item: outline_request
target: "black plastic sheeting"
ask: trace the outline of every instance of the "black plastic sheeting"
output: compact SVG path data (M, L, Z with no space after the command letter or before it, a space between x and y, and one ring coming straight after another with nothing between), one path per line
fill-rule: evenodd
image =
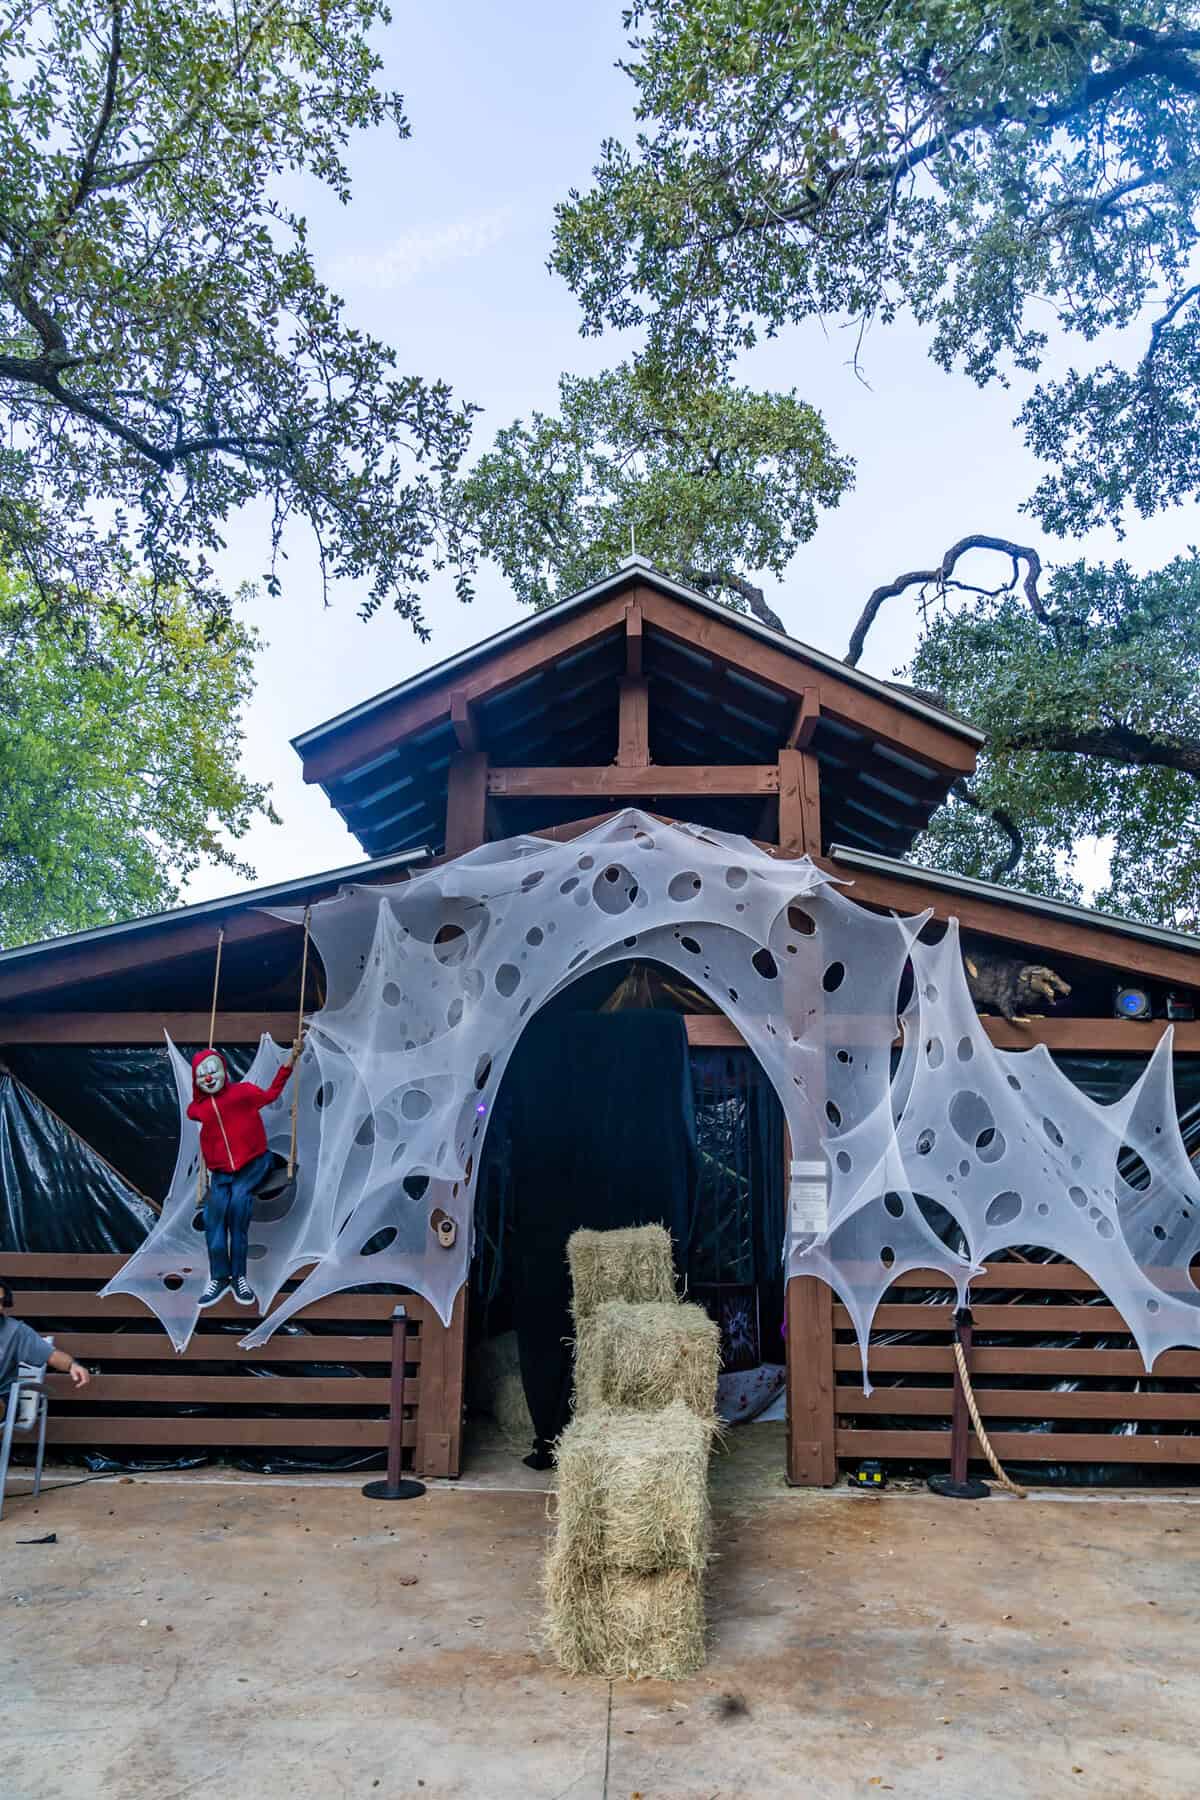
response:
M0 1074L0 1251L58 1253L132 1252L141 1242L158 1217L144 1197L11 1074Z
M144 1195L157 1202L166 1194L179 1145L179 1109L174 1079L165 1046L114 1048L108 1046L11 1046L4 1051L4 1061L13 1074ZM244 1076L254 1056L254 1045L219 1045L234 1080ZM190 1059L192 1046L180 1048Z

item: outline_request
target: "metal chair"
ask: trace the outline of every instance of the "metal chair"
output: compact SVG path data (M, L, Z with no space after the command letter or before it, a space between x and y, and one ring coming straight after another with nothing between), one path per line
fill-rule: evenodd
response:
M0 1518L3 1513L3 1503L13 1436L18 1431L27 1435L37 1431L37 1445L33 1492L35 1498L40 1492L47 1419L47 1397L45 1389L45 1369L26 1364L19 1364L17 1377L5 1396L7 1401L0 1444Z

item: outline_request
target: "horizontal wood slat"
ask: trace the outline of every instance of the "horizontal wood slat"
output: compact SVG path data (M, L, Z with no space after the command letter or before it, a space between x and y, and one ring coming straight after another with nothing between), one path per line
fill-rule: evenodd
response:
M1134 1349L1115 1349L1040 1347L993 1347L974 1345L969 1366L973 1375L1042 1375L1052 1377L1147 1378L1141 1354ZM871 1345L869 1364L872 1375L887 1373L953 1373L954 1361L952 1346L948 1345ZM1174 1350L1164 1352L1154 1364L1153 1377L1200 1380L1200 1351ZM834 1370L860 1372L862 1359L857 1345L842 1344L834 1346Z
M388 1420L307 1418L300 1415L290 1418L197 1418L193 1416L158 1418L132 1418L53 1414L48 1418L47 1441L60 1444L111 1446L153 1446L163 1449L184 1446L285 1446L298 1449L314 1447L386 1448ZM417 1420L405 1419L403 1443L413 1448L417 1441Z
M982 1417L1033 1418L1090 1418L1116 1421L1137 1420L1200 1422L1200 1392L1144 1393L1090 1391L1060 1392L1039 1390L991 1389L975 1386L975 1397ZM898 1417L930 1414L949 1418L952 1406L953 1386L936 1389L905 1387L876 1388L869 1396L844 1386L837 1390L838 1411L848 1415L881 1414Z
M542 767L497 767L487 770L487 793L493 797L523 798L626 797L680 797L712 795L765 795L779 792L779 765L700 765L632 767L615 764L595 767L561 765Z
M197 1331L183 1352L176 1352L165 1332L79 1332L55 1330L53 1334L56 1346L80 1360L188 1362L230 1362L249 1366L298 1361L316 1364L338 1362L387 1364L391 1362L391 1333L380 1333L370 1336L322 1334L295 1336L276 1334L262 1347L244 1351L234 1335ZM419 1365L422 1354L421 1333L408 1333L405 1363Z
M97 1292L30 1289L16 1292L16 1310L21 1317L31 1320L66 1318L146 1319L153 1317L143 1301L131 1295L117 1294L103 1299ZM313 1302L303 1309L304 1320L325 1319L390 1321L396 1303L410 1304L406 1296L349 1293L330 1296ZM205 1311L206 1319L244 1323L247 1333L261 1321L262 1316L256 1309L241 1307L228 1297ZM412 1316L417 1316L415 1301Z
M250 1379L243 1375L225 1376L178 1375L170 1380L169 1404L176 1405L233 1405L241 1407L311 1406L388 1406L390 1381L386 1378L282 1376ZM160 1375L124 1375L99 1372L86 1390L75 1390L67 1376L50 1376L46 1386L54 1402L76 1406L135 1402L164 1404L164 1377ZM405 1404L415 1404L418 1383L406 1381Z
M1041 1334L1066 1333L1128 1333L1128 1327L1121 1313L1114 1307L1096 1302L1058 1305L1038 1302L1030 1304L971 1305L976 1331L1032 1332ZM949 1302L943 1307L938 1304L884 1303L876 1309L872 1330L953 1330L953 1306ZM832 1316L835 1329L852 1329L852 1319L845 1308L835 1303ZM944 1310L946 1318L938 1318Z
M1032 1432L989 1432L990 1442L1003 1463L1042 1461L1102 1464L1111 1463L1159 1463L1182 1464L1200 1462L1200 1437L1185 1435L1150 1435L1118 1436L1099 1433L1046 1433ZM903 1431L843 1430L838 1433L838 1455L850 1458L887 1457L948 1462L951 1432L927 1430ZM982 1460L982 1452L971 1434L970 1456Z

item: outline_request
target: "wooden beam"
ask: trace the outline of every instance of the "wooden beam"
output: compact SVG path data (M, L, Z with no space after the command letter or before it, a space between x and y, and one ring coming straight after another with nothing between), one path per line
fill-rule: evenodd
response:
M164 1031L177 1043L207 1044L210 1020L209 1012L61 1012L0 1014L0 1044L85 1045L162 1044ZM257 1043L264 1033L287 1046L295 1036L296 1013L217 1012L215 1036L218 1044Z
M338 734L335 740L304 758L304 781L327 784L394 747L401 739L449 717L451 691L460 691L469 703L500 692L528 675L613 630L624 630L628 595L621 592L583 611L551 624L497 653L482 652L474 673L457 672L453 680L431 680L416 693L373 711Z
M784 749L779 752L779 845L782 853L791 856L809 855L815 857L821 854L820 772L816 756L810 751Z
M652 588L639 590L645 622L670 637L722 659L802 703L805 689L814 686L821 711L954 777L974 772L979 746L950 728L907 708L898 694L894 701L825 670L818 671L797 656L724 623Z
M998 1017L981 1016L980 1022L992 1044L1004 1050L1025 1050L1042 1043L1054 1052L1119 1052L1149 1056L1166 1029L1164 1021L1133 1022L1117 1018L1033 1018L1026 1024L1015 1024ZM727 1048L742 1046L745 1042L734 1023L723 1014L688 1014L685 1019L689 1043L699 1046ZM1200 1054L1200 1022L1176 1024L1174 1046L1179 1054ZM846 1017L837 1020L838 1038L852 1045L870 1023Z
M760 795L778 792L779 770L777 765L736 765L722 766L701 764L680 766L604 767L574 766L490 769L487 779L487 792L498 797L593 797L597 798L728 795Z
M646 769L649 764L648 717L648 686L645 677L626 675L619 683L619 724L617 764L623 767Z
M643 673L643 615L640 601L634 600L627 604L625 611L626 653L626 672L629 677L640 677Z
M486 810L489 787L489 772L487 752L461 752L452 759L448 773L445 845L447 857L455 857L477 847L486 841Z
M913 914L931 906L938 919L957 917L964 928L1037 948L1041 955L1051 952L1101 963L1125 973L1149 976L1191 987L1200 986L1200 939L1194 953L1119 933L1101 923L1082 923L995 900L946 891L934 885L826 861L821 864L843 884L846 895L857 902Z
M808 686L803 689L802 696L786 740L785 748L806 749L810 744L820 719L820 701L818 689L814 686Z
M481 747L474 710L466 692L460 688L452 691L450 698L450 718L455 737L461 751L470 753L477 752Z

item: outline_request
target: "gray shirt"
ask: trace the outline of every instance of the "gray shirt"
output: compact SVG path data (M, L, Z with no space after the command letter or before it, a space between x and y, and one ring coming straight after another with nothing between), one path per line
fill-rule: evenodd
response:
M33 1328L5 1313L0 1318L0 1395L6 1392L16 1378L19 1364L25 1363L44 1369L52 1352L52 1346Z

